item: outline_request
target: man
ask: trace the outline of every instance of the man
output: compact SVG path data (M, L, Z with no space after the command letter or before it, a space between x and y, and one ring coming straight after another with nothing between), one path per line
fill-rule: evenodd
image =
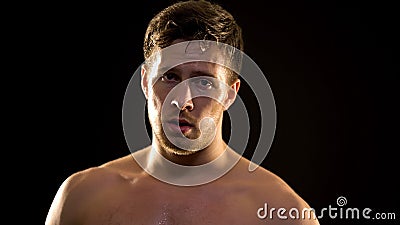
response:
M222 116L235 100L240 84L238 76L240 57L232 56L235 49L243 50L241 30L230 13L219 6L206 1L187 1L174 4L160 12L150 22L144 39L144 54L146 61L141 68L142 80L142 89L148 103L148 114L153 136L151 145L133 153L100 166L75 173L64 181L54 199L46 219L46 225L65 224L85 224L90 225L115 224L264 224L268 221L272 224L318 224L318 220L295 217L297 212L289 209L297 209L301 215L302 209L309 208L308 204L279 177L261 167L250 173L248 167L250 161L240 156L222 140Z

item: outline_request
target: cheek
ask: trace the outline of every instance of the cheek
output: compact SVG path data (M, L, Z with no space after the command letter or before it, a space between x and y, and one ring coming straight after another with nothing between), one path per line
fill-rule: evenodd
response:
M223 108L222 104L219 103L214 101L213 106L211 110L211 114L215 117L213 118L219 119L222 115L224 110L224 106Z
M148 112L150 117L152 118L156 118L161 112L162 105L159 99L152 97L154 98L149 98L148 105Z
M217 119L220 117L223 112L223 106L218 101L208 98L199 98L197 103L197 109L202 109L200 110L202 113L202 117L207 116ZM195 108L196 110L196 105Z
M161 114L162 106L163 106L166 95L164 92L156 89L153 89L153 90L149 92L148 105L149 114L152 116L156 116L160 114Z

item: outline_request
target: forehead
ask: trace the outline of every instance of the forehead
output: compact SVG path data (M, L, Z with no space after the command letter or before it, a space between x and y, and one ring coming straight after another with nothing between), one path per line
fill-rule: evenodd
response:
M158 77L173 68L176 69L195 69L199 70L219 72L223 70L222 68L228 68L235 72L239 69L232 67L232 54L229 54L235 50L231 46L213 41L199 40L193 40L191 41L182 41L177 43L173 43L172 45L162 49L156 50L149 59L146 60L146 64L150 66L153 71L153 75Z
M226 68L220 65L213 63L200 61L197 61L193 62L189 62L178 65L168 69L168 70L164 69L160 69L160 72L163 71L176 73L177 75L184 76L206 76L221 77L225 76L227 72Z

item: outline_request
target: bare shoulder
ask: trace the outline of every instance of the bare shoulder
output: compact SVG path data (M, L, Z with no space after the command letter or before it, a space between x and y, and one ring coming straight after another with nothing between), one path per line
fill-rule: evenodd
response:
M137 178L143 174L143 170L137 163L131 153L125 156L105 163L99 166L86 169L73 174L67 178L62 186L67 191L74 191L84 192L86 189L93 190L92 187L96 187L96 190L101 190L111 185L115 185L125 181ZM143 149L143 151L147 149Z
M247 196L257 207L258 212L262 215L258 217L267 216L261 221L268 220L273 224L319 224L318 220L313 216L312 208L289 184L276 174L267 169L260 166L255 170L251 172L248 171L249 160L242 158L238 164L236 170L241 170L240 175L245 182L240 182L245 184L245 188L249 190ZM290 218L289 211L291 209L299 211L299 218L303 210L308 210L304 213L310 213L310 219L307 214L305 219L296 218L294 219ZM287 217L287 219L280 219L278 215L278 209L281 209L286 212L280 216ZM271 221L270 215L272 217Z
M276 174L260 166L252 172L248 171L249 160L242 158L239 163L236 170L240 170L240 176L243 176L247 183L251 188L256 197L261 197L266 198L272 202L278 202L285 205L292 204L301 204L305 206L309 206L296 192L289 184Z
M292 187L285 181L280 177L274 173L262 167L258 167L255 172L255 176L259 182L258 185L255 185L259 190L258 194L265 194L265 190L270 190L269 198L274 201L278 201L282 204L286 205L295 204L301 204L305 206L309 206Z
M137 164L130 154L125 156L103 164L97 167L93 167L73 174L67 178L62 186L66 191L70 192L72 191L78 194L88 192L85 190L89 190L93 193L93 187L100 191L105 188L116 185L127 180L135 178L137 176L139 176L142 170Z
M82 221L87 209L92 207L98 197L107 194L111 190L115 190L117 191L132 180L141 175L142 171L130 154L128 155L96 167L89 168L75 173L66 178L60 186L53 200L46 218L46 225L54 224L74 224L80 221Z

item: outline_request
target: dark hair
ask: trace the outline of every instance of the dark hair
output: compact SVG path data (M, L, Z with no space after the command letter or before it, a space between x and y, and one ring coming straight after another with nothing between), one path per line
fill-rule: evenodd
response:
M145 59L149 58L155 48L164 48L170 46L173 41L179 39L188 40L209 40L224 43L243 51L243 44L242 31L240 27L236 22L233 16L219 5L205 0L190 0L175 3L162 10L150 21L145 34L143 50ZM230 79L237 79L237 74L235 77Z

